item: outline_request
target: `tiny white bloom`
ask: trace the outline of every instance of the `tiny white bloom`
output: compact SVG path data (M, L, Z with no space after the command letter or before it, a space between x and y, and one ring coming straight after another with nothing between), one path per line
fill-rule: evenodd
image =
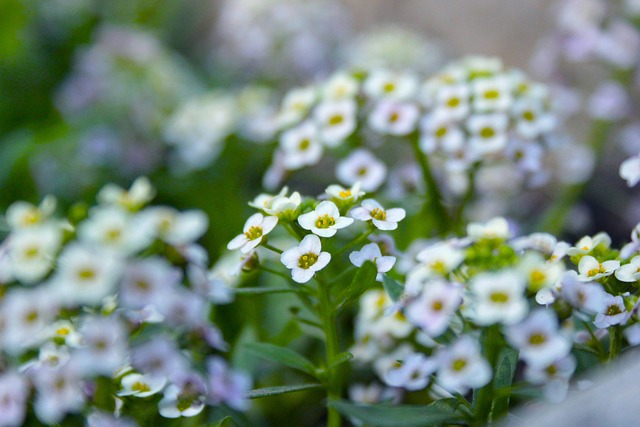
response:
M278 222L278 218L274 216L264 216L260 213L256 213L250 217L245 223L243 230L243 233L237 236L228 243L227 249L232 250L240 249L241 252L245 254L257 247L262 241L264 236L266 235L274 229Z
M301 227L321 237L331 237L335 235L339 229L345 228L352 224L354 220L351 218L341 216L337 206L332 201L322 201L313 211L299 216L298 221Z
M613 274L620 266L620 261L616 260L611 260L600 263L593 256L585 255L580 260L578 266L579 274L578 278L583 281L590 281L599 279Z
M364 83L363 89L365 94L372 98L377 99L384 98L398 100L403 100L411 98L416 92L417 88L417 81L415 77L409 74L403 73L397 73L381 69L372 71Z
M366 194L364 191L361 191L361 183L358 181L349 188L345 188L339 185L334 184L329 186L325 189L325 193L330 197L337 200L344 201L352 202L353 203L357 201L361 198Z
M422 263L432 274L444 276L458 267L465 260L465 252L458 248L449 242L439 242L425 248L416 255L416 259Z
M156 191L147 177L140 177L133 182L129 190L125 190L114 184L107 184L101 189L97 196L99 203L111 205L118 205L131 211L138 210L154 198Z
M571 256L576 255L583 255L589 253L597 247L601 245L603 249L609 248L611 244L611 239L609 235L605 232L601 232L592 237L588 236L585 236L578 241L574 247L567 249L566 253Z
M489 363L482 357L478 341L467 335L464 335L447 348L438 352L437 356L439 367L437 373L437 383L450 392L455 392L463 394L467 392L469 388L479 388L487 384L491 379L492 372Z
M515 347L520 350L520 356L526 363L535 367L545 367L559 359L568 355L571 349L571 341L558 331L558 320L553 312L546 309L535 309L528 318L519 324L510 326L505 332L508 341Z
M420 113L418 107L412 103L402 103L390 101L380 101L374 108L369 117L369 126L375 131L382 134L387 134L397 136L407 135L415 130L417 121Z
M438 88L436 96L437 101L436 106L436 110L441 117L446 120L462 120L468 115L470 107L469 102L470 90L468 84L455 84L453 85L445 85Z
M130 373L121 378L121 383L122 389L116 393L119 396L126 396L147 397L157 393L163 389L166 383L166 379L162 377L156 377L134 373Z
M620 177L626 180L629 187L634 187L640 180L640 156L635 156L625 160L620 166L619 169L619 173Z
M22 201L18 201L11 204L8 208L6 214L6 219L7 223L12 230L27 228L47 221L54 212L57 205L56 199L51 196L46 196L38 207L30 203Z
M374 263L378 271L376 279L378 281L382 281L382 274L391 270L396 261L396 257L392 256L382 256L379 246L375 243L370 243L362 247L360 251L351 252L349 256L350 261L357 267L361 267L365 261L370 261Z
M409 302L405 310L405 313L409 321L417 325L428 335L433 338L440 336L448 328L451 317L461 304L462 300L462 293L460 287L451 284L437 279L432 281L424 287L419 297Z
M472 150L482 155L490 153L494 153L502 150L506 147L508 139L506 131L509 121L507 115L496 113L495 114L477 115L471 116L466 123L467 128L472 135L469 141L470 146Z
M282 106L277 120L281 128L285 128L301 121L309 112L316 101L317 97L316 89L312 87L294 89L287 93L283 100Z
M405 210L401 208L394 208L386 210L376 201L372 199L367 199L362 202L360 207L354 208L350 213L353 218L362 221L371 221L376 228L385 231L395 230L398 226L398 222L405 218L406 214Z
M323 147L319 140L317 127L312 123L307 121L297 126L286 131L281 136L280 141L280 145L283 155L284 166L290 170L295 170L307 166L316 164L321 159L323 152Z
M287 268L292 270L292 279L298 283L306 283L314 276L316 272L324 268L329 262L332 256L327 252L322 252L320 239L315 235L308 235L300 242L299 246L284 251L281 256L281 261Z
M419 353L412 353L405 358L399 366L395 366L388 370L383 378L386 383L393 387L400 387L409 390L420 390L426 387L429 383L431 374L433 374L437 368L437 364L435 360L427 357L423 354Z
M544 394L546 399L551 402L557 403L562 401L566 397L569 386L569 381L576 367L577 363L575 357L570 354L546 366L538 366L526 365L524 371L525 380L533 384L539 384L544 385Z
M497 217L492 219L485 224L479 223L470 223L467 227L467 233L469 238L473 241L478 241L487 239L494 240L492 239L505 240L511 237L511 234L507 220L501 217Z
M205 406L204 397L195 397L193 398L182 395L180 388L172 384L165 389L163 398L158 402L158 406L160 415L167 418L191 417L201 413Z
M500 76L496 77L475 79L472 83L473 97L473 109L479 112L485 112L506 111L511 105L512 101L511 86L507 76Z
M368 151L363 149L353 150L347 158L338 163L336 170L337 179L347 185L353 185L359 181L363 190L369 192L376 191L383 183L387 174L387 167L379 160Z
M627 319L628 315L622 296L614 296L609 294L605 294L604 303L604 310L596 314L596 317L593 323L597 328L605 328L622 323Z
M359 84L358 81L348 74L340 72L333 75L325 84L322 91L323 98L334 101L336 100L349 99L356 96L359 88Z
M172 245L179 246L192 243L203 235L208 227L208 219L204 212L197 210L179 212L173 208L162 206L155 206L146 209L139 214L142 222L148 222L152 224L156 234L160 239Z
M536 292L544 288L551 288L561 276L565 269L562 263L546 263L542 255L534 252L529 252L524 255L517 268L523 273L526 278L528 283L528 287L531 291Z
M465 137L464 133L455 122L440 114L431 114L426 116L422 119L420 124L421 130L420 147L426 153L431 153L438 150L455 155L455 153L463 149L465 141Z
M618 268L615 272L615 277L619 280L625 282L635 282L640 280L640 256L636 256L631 259L630 263L622 266Z
M8 240L8 257L9 269L13 277L19 281L26 284L32 284L44 278L49 272L53 266L55 261L55 256L62 242L62 235L61 231L58 227L51 224L41 224L18 230L13 232Z
M601 285L597 283L586 283L580 280L576 271L566 271L563 275L559 283L561 290L561 295L571 306L589 313L595 313L604 311L605 307L605 301L607 294L603 289Z
M265 202L262 208L267 214L280 216L289 214L295 212L302 202L302 196L297 192L293 192L290 196L286 196L287 191L286 186L279 194L271 198Z
M475 322L481 325L490 325L495 323L512 324L516 323L526 316L529 308L524 294L527 283L519 272L508 270L503 271L480 273L471 280L470 287L473 297L473 302L470 308Z
M353 133L356 128L357 123L356 119L357 105L354 100L341 100L343 101L325 102L318 105L314 111L314 119L318 126L318 134L321 141L329 147L335 147L341 144Z

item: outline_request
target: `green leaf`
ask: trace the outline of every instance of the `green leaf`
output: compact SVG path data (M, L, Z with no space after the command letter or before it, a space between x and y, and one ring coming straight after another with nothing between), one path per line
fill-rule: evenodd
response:
M386 275L383 275L383 285L385 290L394 303L396 302L404 292L404 287L400 284Z
M366 261L357 271L351 283L341 294L339 298L340 303L339 308L343 308L355 303L364 292L371 288L375 282L377 273L377 269L374 263L370 261Z
M345 352L338 354L333 362L329 367L329 371L330 370L341 364L342 364L354 358L353 354L352 354L348 352Z
M518 351L505 345L500 351L496 365L496 370L493 383L494 390L503 389L510 390L515 372L518 358ZM498 398L494 398L493 407L491 413L491 420L494 421L504 416L508 413L510 396L508 392L502 397Z
M221 420L211 425L211 427L228 427L232 426L232 417L230 416L226 416Z
M324 387L320 384L316 383L310 384L291 385L283 386L278 386L261 388L250 391L247 395L248 399L254 399L272 396L301 391L311 389L320 388Z
M430 405L426 406L410 405L403 405L395 406L386 404L372 405L367 405L355 404L344 401L333 401L328 404L337 410L345 416L356 418L372 426L387 427L399 427L426 426L444 423L464 422L464 418L459 412L436 406Z
M282 364L289 367L309 374L315 377L316 375L315 365L303 356L291 349L267 343L249 343L245 345L245 349L251 354L266 360Z

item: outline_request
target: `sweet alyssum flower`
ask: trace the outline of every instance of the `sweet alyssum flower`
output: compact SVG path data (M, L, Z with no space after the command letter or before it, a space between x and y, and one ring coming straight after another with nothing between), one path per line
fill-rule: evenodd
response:
M619 169L619 173L620 177L627 181L627 185L630 187L634 187L640 180L640 156L635 156L625 160L620 166Z
M590 281L599 279L613 274L620 266L620 261L616 260L611 260L600 263L593 257L589 255L585 255L580 260L578 266L579 274L578 279L585 281Z
M133 182L129 190L125 190L114 184L107 184L101 189L97 196L99 203L107 205L117 205L130 211L137 211L151 201L155 195L155 189L147 177L140 177Z
M335 235L339 229L347 227L353 223L353 218L342 217L335 203L329 201L322 201L313 211L299 216L298 221L301 227L321 237L331 237Z
M439 367L437 373L437 383L450 392L466 393L471 388L478 388L487 384L491 379L492 371L488 362L482 357L478 341L467 335L464 335L448 347L438 352L437 357Z
M383 256L377 243L370 243L362 247L360 251L351 252L349 256L350 261L357 267L361 267L365 261L370 261L374 263L378 271L376 279L378 281L382 281L382 274L391 270L396 261L396 258L392 256Z
M333 184L328 186L325 190L325 192L328 196L336 201L344 201L352 203L356 202L366 194L364 191L361 191L361 183L358 181L349 188L345 188L339 185Z
M353 133L356 128L357 123L356 121L357 105L354 100L346 99L338 101L326 101L319 104L314 111L314 119L318 126L318 132L320 140L329 147L335 147L340 145Z
M42 201L40 205L36 206L30 203L22 201L18 201L11 204L7 209L6 216L6 220L11 230L14 230L31 227L35 225L41 224L49 219L53 214L57 206L57 202L55 198L51 196L47 196Z
M237 236L228 243L227 249L232 250L240 249L241 252L246 254L258 246L266 235L274 229L278 222L278 217L274 216L268 216L266 217L260 213L256 213L250 217L245 223L243 230L243 233Z
M349 185L353 185L359 181L363 190L369 192L376 191L383 183L387 174L387 167L370 152L363 149L353 150L350 155L339 163L336 168L336 176L340 182Z
M428 335L434 338L440 336L448 327L452 316L459 307L462 301L462 296L461 287L438 279L434 279L425 286L418 298L410 301L405 308L405 313L409 321L421 328Z
M310 165L316 164L322 156L324 149L319 139L318 130L313 123L306 121L299 125L284 132L280 139L280 144L283 154L283 162L286 169L295 170Z
M13 233L8 243L8 256L10 275L19 281L26 284L32 284L44 278L52 268L54 264L55 256L62 242L62 234L60 228L52 224L42 224L33 226L19 230Z
M592 283L586 283L580 279L575 271L566 271L560 280L561 290L560 294L567 302L577 309L590 313L597 313L605 310L605 299L608 294L603 289L601 285L596 282Z
M205 232L208 226L208 217L201 211L195 210L180 212L168 206L154 206L145 209L140 215L141 222L148 222L152 225L157 237L169 244L176 246L186 245L193 242L202 236Z
M405 218L406 214L405 210L401 208L394 208L386 210L376 201L372 199L367 199L362 202L360 207L355 208L349 213L353 218L362 221L371 221L375 227L381 230L388 231L397 229L398 225L398 222Z
M602 311L597 313L594 321L594 325L599 328L605 328L622 323L627 317L628 313L624 304L623 297L619 295L617 296L605 294L603 309Z
M470 281L470 289L473 296L472 303L469 308L472 312L474 321L481 325L490 325L495 323L512 324L519 322L528 313L528 307L524 292L527 284L518 272L510 270L504 270L499 272L487 272L478 274Z
M571 256L576 255L582 255L587 254L599 246L605 249L609 248L611 244L611 238L607 233L601 232L592 237L590 236L585 236L580 239L576 244L576 245L568 249L566 253Z
M298 246L284 251L281 256L281 261L287 268L292 270L292 277L295 282L300 283L306 283L320 270L324 268L329 262L332 256L327 252L322 252L320 239L315 235L307 235Z
M12 371L5 371L0 376L0 425L10 427L17 427L23 425L26 414L26 406L29 395L29 387L27 381L20 375Z
M467 234L470 239L475 242L482 240L505 240L511 237L511 234L507 220L501 217L497 217L490 220L485 224L472 222L467 227Z
M615 272L615 277L619 280L625 282L635 282L640 280L640 256L636 256L631 259L630 263L622 266L618 268Z
M418 107L412 103L403 103L388 101L380 101L374 108L369 117L368 123L373 130L382 134L386 134L390 135L399 136L407 135L415 130L417 121L420 113Z
M388 370L384 378L385 382L392 387L400 387L409 390L420 390L426 387L429 383L431 374L437 369L437 364L435 360L427 357L423 354L419 353L412 353L403 360L400 366Z
M121 383L122 389L116 393L119 396L126 396L147 397L157 393L163 389L166 383L166 379L162 377L157 377L135 373L130 373L121 378Z

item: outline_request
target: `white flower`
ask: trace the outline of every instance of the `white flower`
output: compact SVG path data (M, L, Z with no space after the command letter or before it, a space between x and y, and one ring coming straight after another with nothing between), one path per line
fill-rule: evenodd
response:
M470 287L473 297L473 303L471 307L474 321L480 325L490 325L496 323L502 323L507 325L517 323L528 313L528 305L524 294L526 283L522 275L515 271L503 270L505 271L480 273L471 280Z
M629 187L635 186L640 180L640 156L635 156L626 160L620 165L619 172L620 177L626 180Z
M533 384L544 384L544 396L548 401L556 403L561 402L566 396L568 391L569 381L576 367L577 363L575 358L570 354L546 366L538 366L526 365L524 371L525 380Z
M0 374L0 425L7 427L17 427L23 425L27 410L27 400L30 392L27 380L13 371L9 370Z
M240 249L241 252L245 254L257 247L262 241L264 236L271 232L278 223L278 218L274 216L264 216L260 213L256 213L250 217L245 223L243 230L243 233L237 236L228 243L227 249L232 250Z
M472 150L479 154L483 154L494 153L502 150L506 147L508 139L506 131L509 121L507 115L496 113L495 114L477 115L471 116L466 123L467 128L472 135L469 141L470 146Z
M589 255L585 255L580 260L578 266L579 274L578 278L583 281L590 281L599 279L613 274L620 266L620 261L616 260L611 260L600 263L594 257Z
M204 397L196 397L192 398L188 396L183 396L179 387L172 384L165 389L163 398L159 401L158 406L160 415L167 418L191 417L201 413L205 405Z
M140 309L150 305L155 305L160 298L166 297L174 286L178 285L182 277L180 270L174 267L163 258L155 256L135 261L127 265L122 278L118 295L120 304L125 308Z
M409 302L405 309L405 313L409 321L417 325L428 335L434 338L439 336L449 327L449 321L462 302L462 295L460 287L453 285L441 280L436 279L427 284L422 291L419 297Z
M353 219L341 216L337 206L332 201L323 201L317 205L314 211L298 216L298 222L302 228L306 229L319 236L324 237L331 237L335 235L339 229L347 227L353 223Z
M492 219L485 224L479 223L470 223L467 227L467 236L473 241L478 241L487 239L491 240L495 239L500 240L505 240L511 237L507 220L501 217L497 217Z
M82 345L73 355L73 361L76 367L83 375L92 374L99 374L108 376L112 376L115 372L126 364L126 359L128 355L127 348L127 343L128 335L122 323L116 318L108 318L94 316L86 318L80 330L82 338Z
M328 186L325 190L326 194L333 199L355 203L366 194L365 192L360 190L362 184L358 181L349 188L345 188L339 185L334 184Z
M392 256L382 256L379 246L375 243L370 243L362 247L360 251L351 252L349 256L350 261L357 267L361 267L365 261L370 261L374 263L378 272L376 278L377 281L382 281L382 274L391 270L396 261L396 257Z
M49 294L42 287L35 290L16 289L8 293L0 303L0 344L5 351L11 354L18 354L26 349L38 344L46 338L46 328L53 319L57 311L57 306Z
M593 323L596 327L604 329L610 326L619 324L623 322L627 319L628 315L622 296L614 296L609 294L605 294L604 303L604 310L596 314L596 317Z
M437 373L437 383L450 392L454 392L465 394L469 388L479 388L487 384L491 379L492 374L490 365L481 355L480 348L478 342L468 335L464 335L451 345L438 353L437 356L439 367Z
M290 126L302 120L308 113L313 105L316 101L317 97L316 89L312 87L305 88L298 88L290 91L285 97L278 118L279 127L284 128Z
M281 256L281 261L287 268L292 270L292 277L295 282L300 283L306 283L314 276L316 272L324 268L329 262L331 258L330 254L326 252L321 252L321 246L320 239L315 235L308 235L300 242L299 246L284 251Z
M548 233L532 233L532 234L514 239L509 244L517 251L524 251L528 249L532 249L547 255L551 255L558 244L556 237Z
M83 393L81 379L79 373L70 362L62 366L54 367L44 366L35 373L32 377L37 392L34 404L36 415L39 420L47 424L55 424L59 423L67 412L79 412L84 406L85 394Z
M363 149L358 149L351 152L349 156L338 164L336 168L336 175L338 180L348 185L353 185L359 181L363 190L369 192L375 191L381 186L385 179L387 174L387 170L386 166L368 151Z
M431 274L444 276L449 273L459 266L465 260L465 252L457 248L449 242L439 242L425 248L416 255L416 259L422 263L429 271Z
M470 90L468 84L457 84L453 85L445 85L438 88L436 96L436 114L442 119L448 121L456 120L457 121L464 119L469 112L469 102Z
M138 210L149 202L154 198L156 191L149 180L145 177L140 177L133 182L129 190L125 190L114 184L107 184L101 189L97 196L99 203L110 205L118 205L128 210L133 211Z
M59 228L51 224L43 224L17 230L13 232L8 240L8 255L9 269L13 277L19 281L26 284L33 284L44 278L52 268L55 261L55 256L62 242L62 234Z
M267 214L280 216L289 214L295 212L300 205L302 201L301 195L297 192L293 192L290 196L286 196L287 190L285 186L279 194L265 201L262 208Z
M405 218L406 214L405 210L401 208L394 208L386 210L376 201L372 199L367 199L362 202L360 207L354 208L350 213L353 218L362 221L367 221L371 220L374 226L379 229L385 231L395 230L398 226L398 222Z
M365 94L372 98L377 99L385 98L397 100L405 100L413 97L417 90L417 80L413 75L397 73L380 69L382 70L374 70L367 78L364 83L363 89Z
M622 266L618 268L615 272L615 277L619 280L625 282L635 282L640 280L640 256L636 256L632 258L630 263Z
M611 239L609 235L605 232L601 232L592 237L589 236L585 236L578 241L575 246L568 249L566 253L571 256L576 255L581 255L589 253L597 247L601 245L603 249L607 249L611 244Z
M524 275L528 283L529 290L536 292L544 288L551 288L556 282L564 271L565 270L563 264L559 263L546 263L542 255L534 252L527 252L519 263L518 268Z
M480 78L473 80L472 84L473 98L473 109L479 112L486 112L505 111L510 107L512 102L511 85L507 76L498 76L489 78Z
M407 135L415 130L417 121L420 113L418 107L412 103L402 103L390 101L380 101L374 108L369 117L369 126L375 131L382 134L387 134L397 136Z
M318 126L318 132L320 140L329 147L335 147L343 143L355 130L357 123L356 119L357 105L355 101L350 99L341 101L325 102L318 105L314 112L314 119Z
M126 396L147 397L157 393L165 387L166 379L162 377L156 377L134 373L130 373L121 378L121 382L122 390L117 392L117 396Z
M201 211L195 210L180 212L170 207L159 206L155 206L146 209L140 213L140 219L144 222L148 221L152 224L156 234L162 240L172 245L177 246L185 245L193 242L202 236L208 228L208 217Z
M576 271L566 271L559 282L561 289L561 295L569 304L578 309L591 313L603 312L605 308L605 301L607 294L603 289L601 285L597 283L586 283L580 280Z
M558 321L553 311L545 309L536 309L526 320L516 325L510 326L505 332L508 341L516 348L520 350L520 356L526 363L535 367L545 367L563 357L567 356L571 349L571 341L566 337L558 332Z
M555 124L555 121L552 115L545 111L541 101L528 98L522 99L515 102L511 110L512 115L516 120L516 132L523 137L530 140L537 138L542 134L546 133L552 130Z
M295 170L310 165L314 165L321 159L323 152L323 148L318 137L318 131L315 125L308 121L286 131L281 135L280 144L282 149L284 166L290 170Z
M92 211L90 217L78 226L78 237L80 241L98 245L115 253L125 256L131 255L147 247L153 241L154 235L154 229L150 224L140 220L117 206L99 207Z
M402 361L401 365L388 370L383 378L387 385L394 387L400 387L412 391L424 389L429 383L431 374L438 368L435 360L427 357L423 354L419 353L411 353Z
M350 99L356 96L359 88L359 84L358 81L348 74L340 72L333 75L325 84L322 90L322 94L324 99L335 101L337 100Z
M437 150L441 150L445 152L454 154L458 151L463 149L465 138L463 131L453 122L444 116L439 114L432 114L424 117L421 121L421 128L420 147L426 153L431 153Z
M120 261L112 255L99 249L78 243L71 243L63 251L59 259L59 267L51 283L53 292L66 304L100 304L103 298L115 292L116 283L120 276L122 266Z
M9 206L6 212L6 219L7 223L12 230L27 228L36 225L41 224L49 219L56 209L57 203L55 198L51 196L46 196L38 207L30 203L22 201L15 202Z

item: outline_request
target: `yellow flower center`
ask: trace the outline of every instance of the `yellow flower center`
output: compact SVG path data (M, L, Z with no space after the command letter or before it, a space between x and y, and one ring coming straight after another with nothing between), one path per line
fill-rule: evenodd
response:
M61 327L56 330L56 334L62 336L66 336L70 333L70 329L67 327Z
M497 90L493 89L485 92L484 95L485 99L489 99L493 100L499 98L500 94Z
M445 136L446 135L448 131L447 127L443 126L441 127L440 127L436 130L435 135L437 138L441 138Z
M448 107L453 108L457 107L461 103L460 99L456 97L453 97L449 99L446 104Z
M533 345L534 346L538 346L544 344L546 341L546 336L542 333L537 333L531 334L529 338L529 344Z
M432 303L432 310L436 311L440 311L443 309L444 305L442 301L441 300L437 300Z
M26 226L35 224L41 221L42 217L39 211L35 209L32 209L22 217L22 224Z
M467 365L467 360L462 358L461 358L454 360L451 364L451 369L458 372L464 369Z
M522 113L522 118L527 121L531 122L535 120L535 115L532 111L528 110Z
M494 129L490 127L485 127L481 129L480 134L481 137L486 139L494 137L496 133Z
M509 300L509 296L507 293L501 292L494 292L490 294L490 299L493 303L500 304L504 304L508 302Z
M538 270L533 270L530 275L530 282L535 285L540 284L544 282L546 278L546 276L542 271Z
M90 268L82 268L84 269L80 269L77 273L77 278L83 281L88 281L94 279L96 275L96 271Z
M39 317L38 311L32 310L28 312L27 312L24 318L27 323L34 323Z
M105 232L105 238L107 242L114 242L120 239L122 235L122 231L123 230L114 228L115 229L110 229Z
M146 384L142 382L138 381L132 385L132 390L138 392L146 392L150 391L150 387Z
M357 172L357 173L359 176L363 176L367 174L368 170L366 167L361 167Z
M29 259L33 259L39 255L40 251L39 247L35 246L32 246L25 249L24 254L25 258Z
M599 263L597 268L595 268L588 270L587 275L589 277L593 277L601 273L606 273L606 270L601 263Z
M387 216L385 211L379 208L374 208L371 212L370 214L372 218L378 220L382 221L386 220L386 216Z
M395 111L391 113L388 118L389 123L394 123L398 121L400 117L400 115L396 112Z
M308 138L304 138L306 139L301 140L298 146L299 150L304 151L308 149L310 147L311 143L309 139Z
M329 125L334 126L338 125L344 122L344 117L341 115L337 114L332 116L331 116L328 121Z
M352 194L351 190L343 190L339 192L339 196L344 199L348 198L352 196Z
M388 83L384 84L383 89L384 92L389 93L393 92L396 88L395 84L391 82L386 82Z
M438 273L442 274L446 274L447 270L445 263L441 260L437 260L432 263L431 262L430 268Z
M622 311L618 305L611 305L607 307L606 315L611 316L613 316L622 313Z
M259 238L262 237L263 233L262 228L257 226L252 226L248 231L244 233L246 237L250 240L254 240Z
M327 215L329 214L324 214L323 216L319 216L317 220L316 221L316 227L321 229L325 229L330 227L336 224L334 217Z
M307 269L309 268L316 263L318 259L318 255L310 252L310 253L305 254L300 257L298 263L298 267L303 269Z

